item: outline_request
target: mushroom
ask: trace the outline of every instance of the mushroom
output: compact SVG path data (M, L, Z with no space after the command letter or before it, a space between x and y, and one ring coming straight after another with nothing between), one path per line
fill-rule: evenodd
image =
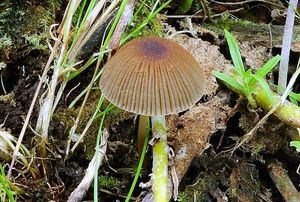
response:
M168 156L169 148L167 144L167 131L165 123L165 115L178 113L186 110L195 104L202 96L205 90L205 77L203 69L196 61L191 54L175 42L164 38L153 36L148 36L135 39L129 42L118 50L114 56L107 62L103 69L102 75L100 79L100 88L105 98L118 107L132 113L151 117L152 129L154 143L153 148L152 189L155 201L165 202L169 200L168 191Z

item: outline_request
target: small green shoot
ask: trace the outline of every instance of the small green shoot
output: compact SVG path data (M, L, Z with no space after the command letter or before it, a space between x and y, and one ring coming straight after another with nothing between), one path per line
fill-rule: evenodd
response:
M240 52L238 46L238 45L234 37L225 29L225 37L227 41L229 48L231 57L232 57L233 62L235 69L240 76L242 77L245 73L245 71L243 63Z
M298 105L298 104L300 101L300 93L298 93L290 92L289 94L289 98L290 100L293 104Z
M183 192L182 192L180 193L179 194L177 200L179 202L184 202L188 201L187 196L187 194Z
M102 132L104 124L104 122L106 115L109 111L111 109L109 104L103 112L104 112L101 118L99 126L98 133L96 141L96 145L95 150L96 150L95 155L98 156L100 155L99 152L100 145ZM96 173L95 171L94 182L94 187L93 191L94 195L94 201L99 201L98 196L98 178L99 180L98 174L98 170ZM100 160L98 157L96 163L98 165L100 164ZM102 100L105 98L102 96L101 95L100 100ZM99 168L101 166L96 166L96 168Z
M300 93L295 93L291 91L290 93L289 91L289 98L292 103L298 106L298 105L300 102ZM295 147L297 152L300 152L300 140L294 140L290 142L290 146L293 147ZM300 59L299 57L298 62L296 72L299 70L300 64ZM297 128L298 134L300 137L300 128Z
M122 37L121 42L119 43L123 44L127 41L132 38L136 38L134 37L139 36L140 31L141 33L142 28L144 28L159 12L167 6L169 5L172 0L169 0L165 2L159 7L156 10L152 10L151 14L150 12L146 19L137 26L126 36ZM133 16L136 17L136 15Z
M238 75L238 79L223 73L217 71L213 71L213 75L217 78L221 80L231 87L240 92L243 93L252 107L256 108L257 106L253 96L256 92L256 86L259 85L262 87L271 103L273 103L273 97L272 92L268 84L264 78L277 64L280 60L280 55L277 55L264 64L259 70L254 73L252 73L250 69L246 70L245 69L239 49L236 41L234 37L225 29L225 37L227 41L229 48L230 53L234 66L235 71Z
M126 198L125 202L129 202L136 185L139 177L140 177L141 172L142 168L146 153L147 149L147 147L149 139L150 129L150 125L148 121L148 124L146 136L144 142L143 148L142 151L138 165L135 176L129 191Z
M1 201L5 201L6 197L8 198L10 202L14 202L15 201L14 197L16 194L16 192L12 191L11 188L10 184L12 184L7 180L6 175L4 169L1 163L0 164L0 197Z

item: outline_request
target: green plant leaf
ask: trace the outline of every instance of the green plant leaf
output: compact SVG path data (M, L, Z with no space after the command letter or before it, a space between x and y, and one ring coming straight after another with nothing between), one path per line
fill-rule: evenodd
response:
M249 69L244 73L244 77L247 77L251 76L252 72L251 73L251 69Z
M12 191L10 186L10 182L7 180L4 169L1 163L0 164L0 192L2 193L4 192L8 198L10 202L15 202L14 195L16 195L16 192ZM1 198L2 200L2 197Z
M258 70L256 71L255 75L262 77L264 77L276 66L279 61L280 61L281 57L280 55L276 55L276 56L272 58L267 62Z
M274 100L273 99L273 94L268 84L264 79L264 78L261 77L256 75L252 75L252 76L255 80L259 82L260 86L262 87L265 92L267 96L267 97L272 104L273 104Z
M296 149L299 153L300 151L300 141L291 141L290 144L290 146L295 147L296 147Z
M251 69L248 69L244 74L242 78L244 85L244 87L250 86L251 83L250 83L253 78L252 77L253 73L252 75Z
M223 73L217 71L213 71L213 75L217 78L221 80L232 87L239 91L243 92L244 90L243 86L234 78L227 75Z
M293 104L298 105L298 101L297 100L290 96L289 95L289 99Z
M234 37L225 29L225 31L224 29L226 39L229 47L231 57L233 61L234 66L237 72L240 76L243 76L245 72L244 66L243 63L238 46L238 45Z
M298 102L300 102L300 93L298 93L290 92L289 94L289 98L291 101L293 103L297 105L298 105Z

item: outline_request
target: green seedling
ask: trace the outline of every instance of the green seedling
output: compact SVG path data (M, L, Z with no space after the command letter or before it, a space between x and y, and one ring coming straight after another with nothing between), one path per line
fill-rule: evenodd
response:
M257 85L260 85L265 92L269 101L273 104L273 96L269 86L264 77L275 67L280 60L279 54L272 58L266 63L260 69L254 73L250 69L246 70L243 63L241 55L239 50L238 45L234 37L225 29L225 35L229 48L231 57L234 65L234 69L237 75L238 79L225 73L222 73L217 71L213 71L213 75L224 82L227 85L232 88L233 88L243 94L247 99L250 105L256 109L257 105L253 97L256 93Z
M150 125L148 120L147 125L146 137L145 137L143 146L142 151L138 165L137 170L136 168L135 176L129 191L126 198L125 202L129 202L136 185L139 177L140 177L142 169L143 164L145 157L148 143L150 131Z
M296 105L299 105L300 99L300 93L297 93L291 92L290 91L289 96L290 101ZM298 140L294 140L290 142L290 146L293 147L295 147L297 152L300 152L300 141ZM300 136L300 129L298 128L297 128L299 136Z
M214 71L213 74L232 90L240 94L244 95L252 106L258 105L263 109L273 113L282 121L298 129L300 135L300 109L298 105L300 101L300 93L291 92L292 87L300 73L300 58L298 61L297 69L291 78L288 86L285 93L281 96L278 95L271 91L267 83L264 78L276 65L280 61L280 56L278 55L269 60L263 67L254 73L249 70L245 70L236 41L233 37L229 32L225 30L225 36L228 42L229 47L234 66L234 69L230 68L225 71L225 73ZM294 146L299 153L300 150L300 140L290 141L290 146ZM289 95L290 102L286 100L287 95Z
M14 202L15 200L14 196L16 195L16 192L12 191L11 185L13 184L7 180L6 175L4 169L1 163L0 164L0 197L1 201L6 201L6 199L7 197L10 202Z
M298 105L300 102L300 93L298 93L290 92L289 94L289 98L290 100L293 104Z
M300 102L300 93L298 93L290 92L289 94L289 98L292 103L298 106ZM290 142L290 146L293 147L295 147L297 152L300 152L300 140L294 140ZM297 128L298 134L300 137L300 128ZM299 67L300 58L298 61L297 70Z

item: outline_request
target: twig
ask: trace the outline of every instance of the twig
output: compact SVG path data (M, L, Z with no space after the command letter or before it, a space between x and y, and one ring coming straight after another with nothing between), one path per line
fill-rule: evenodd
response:
M187 18L185 17L190 18L199 18L201 19L206 17L207 16L203 16L194 14L195 15L166 15L167 18ZM244 10L244 8L237 8L239 9L229 10L228 10L224 12L212 15L210 15L210 18L213 18L221 16L225 13L234 13Z
M235 150L236 150L246 142L250 140L257 130L265 123L269 116L273 114L278 108L281 104L282 103L279 103L274 107L262 118L259 121L251 130L240 139L239 139L237 143L234 147L234 148L229 150L231 150L231 156Z
M101 188L100 189L99 191L110 195L122 198L126 198L127 196L114 193L105 189ZM130 197L130 200L136 201L139 199L136 197Z
M247 0L239 2L222 2L214 0L208 0L214 3L217 3L218 4L231 6L238 5L242 5L248 3L256 2L260 2L276 6L279 8L284 8L284 7L278 4L274 3L270 1L264 0Z
M280 162L276 161L271 161L273 162L268 162L267 165L268 171L271 178L280 193L285 200L285 201L290 202L296 202L300 201L300 194L293 184L287 172L283 167L283 166Z

